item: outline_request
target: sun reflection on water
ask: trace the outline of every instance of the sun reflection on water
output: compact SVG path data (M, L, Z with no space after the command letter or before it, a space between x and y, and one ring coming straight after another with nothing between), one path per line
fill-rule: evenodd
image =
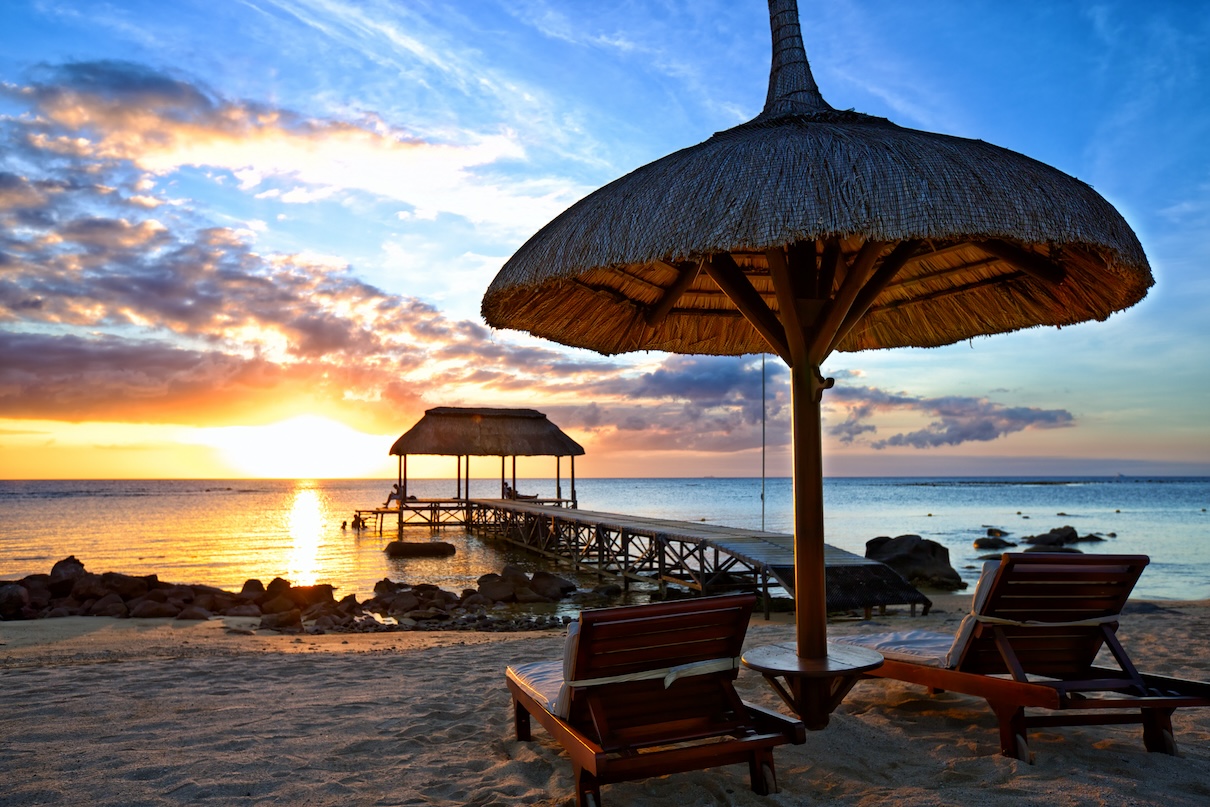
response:
M313 483L299 482L294 494L294 499L287 521L292 544L288 565L288 578L296 585L313 585L317 583L320 550L323 544L323 520L324 508L320 496Z

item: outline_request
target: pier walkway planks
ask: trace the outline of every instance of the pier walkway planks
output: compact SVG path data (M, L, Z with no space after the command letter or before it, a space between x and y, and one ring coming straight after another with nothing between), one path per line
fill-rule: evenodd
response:
M674 583L705 593L734 589L738 585L767 593L774 584L793 594L793 536L710 524L589 511L498 499L472 499L470 512L473 531L512 542L537 553L572 562L577 568L620 576L625 580L658 580L661 584ZM926 614L932 602L886 565L825 544L827 599L829 611L863 610L868 617L873 609L899 604L909 604L913 613L919 603Z

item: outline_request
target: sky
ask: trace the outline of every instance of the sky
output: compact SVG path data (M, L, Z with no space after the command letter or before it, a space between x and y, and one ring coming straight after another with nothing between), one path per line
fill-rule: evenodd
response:
M173 0L6 0L0 32L0 478L391 477L390 444L434 405L537 407L586 448L577 476L759 476L762 469L762 400L767 474L789 474L788 372L780 360L641 353L607 357L485 325L478 312L483 293L499 268L525 240L571 203L631 170L756 116L765 100L770 48L767 8L761 0ZM902 126L984 140L1044 161L1090 184L1126 216L1148 255L1157 284L1140 304L1101 323L1021 331L944 347L833 354L822 369L838 383L823 399L826 475L1210 475L1210 6L1191 0L1013 3L990 0L799 0L805 44L820 90L832 106L888 118ZM412 476L452 476L450 459L414 458ZM520 475L550 476L549 459L520 464Z

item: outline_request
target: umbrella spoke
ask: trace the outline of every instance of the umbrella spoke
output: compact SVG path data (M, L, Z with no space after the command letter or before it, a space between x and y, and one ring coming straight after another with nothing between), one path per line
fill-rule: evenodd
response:
M705 262L703 268L768 343L771 349L790 365L791 359L785 329L730 255L725 252L713 256Z
M1056 286L1064 281L1067 272L1059 265L1047 258L1036 253L1005 241L997 239L977 242L977 245L985 251L1011 264L1016 268L1035 278Z
M815 327L808 351L811 360L818 365L828 354L828 347L869 277L875 263L884 246L883 242L867 241L854 259L839 289L827 309L823 320Z
M654 327L662 323L673 309L675 305L697 278L704 262L688 263L678 267L662 262L664 266L675 270L679 273L671 286L665 291L663 295L646 313L644 317L648 325Z
M878 269L862 289L846 314L844 319L833 335L824 356L830 355L858 322L863 319L878 296L891 282L899 271L919 252L922 242L914 240L900 242L895 248L882 262Z

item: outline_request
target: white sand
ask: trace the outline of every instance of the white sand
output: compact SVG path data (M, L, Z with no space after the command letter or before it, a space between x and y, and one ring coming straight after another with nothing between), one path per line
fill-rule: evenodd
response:
M202 623L75 618L0 624L0 805L286 804L291 805L566 805L573 802L570 762L537 724L532 743L515 741L503 671L507 663L559 655L562 637L554 634L409 633L311 637L229 634L220 620ZM994 719L982 700L949 694L930 698L921 688L874 680L858 684L824 731L808 734L807 744L776 749L781 794L759 798L748 789L746 765L606 786L602 796L611 805L939 805L1210 805L1210 709L1178 711L1173 720L1182 757L1145 753L1139 726L1071 728L1031 731L1035 765L1000 757ZM1142 669L1210 681L1210 602L1132 606L1119 634ZM833 634L910 627L953 629L970 598L938 596L934 615L833 623ZM748 635L748 646L793 639L790 625L757 618ZM777 709L780 701L756 674L744 670L739 685L745 698Z

